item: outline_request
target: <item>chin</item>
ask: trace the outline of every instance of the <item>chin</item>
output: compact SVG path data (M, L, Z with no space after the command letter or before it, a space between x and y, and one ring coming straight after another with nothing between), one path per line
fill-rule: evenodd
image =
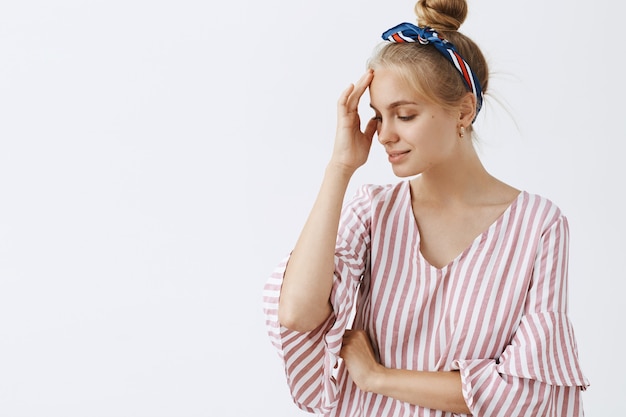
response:
M406 178L413 177L420 174L420 172L419 171L403 169L399 168L394 168L393 171L394 175L399 178Z

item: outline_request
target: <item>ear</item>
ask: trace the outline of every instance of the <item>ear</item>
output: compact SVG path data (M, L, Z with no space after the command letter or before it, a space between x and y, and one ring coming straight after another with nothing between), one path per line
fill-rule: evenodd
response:
M459 109L459 121L462 125L467 126L471 125L474 119L476 112L476 97L472 92L467 92L460 102Z

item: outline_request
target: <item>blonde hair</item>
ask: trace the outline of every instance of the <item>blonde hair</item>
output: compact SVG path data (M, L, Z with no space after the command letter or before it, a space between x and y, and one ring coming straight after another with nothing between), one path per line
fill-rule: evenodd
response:
M420 95L434 103L451 110L457 107L461 100L467 93L468 89L458 71L439 51L431 45L425 45L418 43L393 43L385 42L376 50L368 62L368 68L384 67L396 71ZM468 37L457 31L467 17L467 5L466 0L418 0L415 6L418 26L427 26L435 30L444 38L453 44L477 77L481 85L484 94L488 88L488 66L484 57L478 46Z

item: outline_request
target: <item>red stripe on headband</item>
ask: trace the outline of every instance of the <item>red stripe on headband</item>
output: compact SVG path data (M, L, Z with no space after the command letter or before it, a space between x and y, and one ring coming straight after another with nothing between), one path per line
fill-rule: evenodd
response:
M456 51L452 51L452 52L455 56L459 64L460 69L461 67L462 74L464 78L467 85L473 93L474 90L472 86L472 81L468 72L466 66L467 65L463 59Z
M394 33L392 36L394 40L398 43L402 43L407 42L401 37L400 37L398 33Z

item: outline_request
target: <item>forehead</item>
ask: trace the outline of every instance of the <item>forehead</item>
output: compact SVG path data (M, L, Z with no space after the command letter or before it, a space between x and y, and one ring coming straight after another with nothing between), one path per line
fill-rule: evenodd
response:
M418 94L415 90L398 71L388 68L375 68L373 78L369 88L369 93L372 107L379 109L388 107L391 103L400 102L409 102L424 103L426 100Z

